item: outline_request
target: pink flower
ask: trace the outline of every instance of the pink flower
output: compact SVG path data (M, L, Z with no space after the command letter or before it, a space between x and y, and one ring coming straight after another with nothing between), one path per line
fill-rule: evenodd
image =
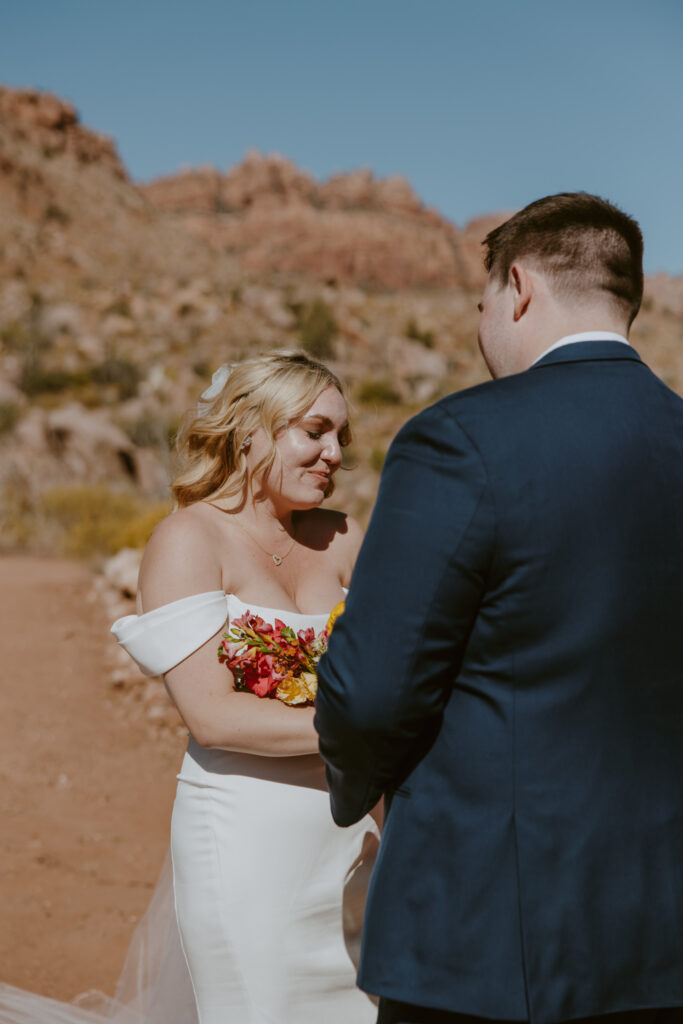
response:
M263 620L263 619L247 610L247 612L242 616L231 621L233 627L245 627L254 631L260 634L269 634L273 632L273 626Z
M238 654L243 649L243 644L236 642L229 642L228 638L224 637L219 647L218 654L220 664L228 663L228 667L232 670L239 661Z

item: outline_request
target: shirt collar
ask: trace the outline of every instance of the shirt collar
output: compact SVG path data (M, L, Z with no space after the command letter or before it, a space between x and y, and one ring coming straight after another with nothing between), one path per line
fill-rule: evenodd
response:
M536 359L532 365L537 363L554 350L563 346L580 342L591 341L616 341L628 345L630 344L626 338L618 333L606 331L591 331L573 334L563 337L548 348Z

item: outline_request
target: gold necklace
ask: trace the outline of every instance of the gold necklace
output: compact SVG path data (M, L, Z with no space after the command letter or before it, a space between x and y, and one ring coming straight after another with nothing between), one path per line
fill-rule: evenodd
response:
M290 554L294 547L296 539L294 536L289 547L285 553L281 555L268 551L240 521L234 518L234 523L247 534L254 543L266 554L271 558L275 566L279 567L285 558ZM226 510L217 505L212 502L205 502L216 508L220 511L229 514Z

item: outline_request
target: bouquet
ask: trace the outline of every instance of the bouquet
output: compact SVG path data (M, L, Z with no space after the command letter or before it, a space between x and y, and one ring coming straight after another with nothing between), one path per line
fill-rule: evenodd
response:
M218 650L218 660L233 672L237 690L250 692L261 698L275 698L289 705L312 705L317 693L316 667L327 646L335 621L344 611L344 601L334 607L323 630L316 634L312 626L297 632L277 618L272 625L249 611L231 622L228 632L223 634Z

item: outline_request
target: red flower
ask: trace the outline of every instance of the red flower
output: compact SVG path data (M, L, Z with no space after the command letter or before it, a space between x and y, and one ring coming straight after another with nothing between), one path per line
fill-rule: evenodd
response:
M240 665L243 675L243 681L247 688L260 697L266 697L275 690L286 674L279 667L273 655L258 653L255 657Z
M315 638L315 633L314 628L310 627L298 631L297 637L301 645L308 647L312 644Z

